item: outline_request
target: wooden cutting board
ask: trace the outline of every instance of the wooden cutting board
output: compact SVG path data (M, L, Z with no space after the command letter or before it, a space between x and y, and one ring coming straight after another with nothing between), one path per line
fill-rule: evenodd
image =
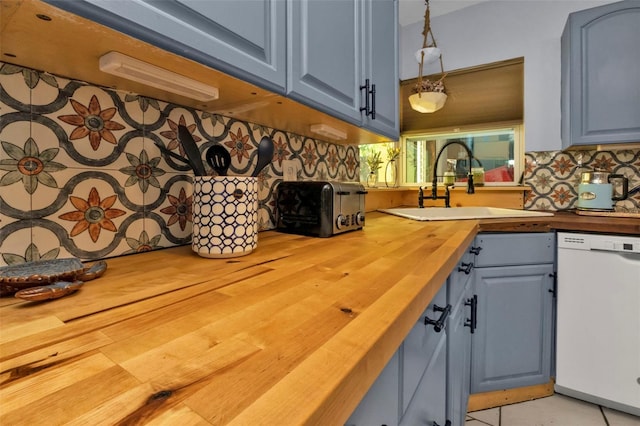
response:
M577 215L590 216L598 216L617 217L632 218L636 218L640 219L640 212L619 212L615 211L611 212L603 211L594 211L576 210Z

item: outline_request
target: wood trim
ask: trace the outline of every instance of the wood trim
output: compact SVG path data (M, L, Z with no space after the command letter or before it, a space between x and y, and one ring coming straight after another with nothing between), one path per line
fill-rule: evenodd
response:
M554 381L550 380L549 382L544 384L511 389L488 392L470 395L468 406L468 412L476 411L486 409L517 403L549 396L554 395Z

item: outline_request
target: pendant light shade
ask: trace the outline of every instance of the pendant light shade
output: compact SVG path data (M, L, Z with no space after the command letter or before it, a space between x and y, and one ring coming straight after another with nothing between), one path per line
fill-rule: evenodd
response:
M416 93L409 96L409 101L412 109L421 113L432 113L442 108L447 100L447 94L440 92L422 92L420 93Z

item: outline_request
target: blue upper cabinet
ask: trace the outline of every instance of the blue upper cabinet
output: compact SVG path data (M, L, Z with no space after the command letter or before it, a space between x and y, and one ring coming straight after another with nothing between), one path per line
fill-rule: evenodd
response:
M364 57L364 65L362 70L361 81L369 78L370 84L375 84L375 116L364 114L365 127L395 139L399 136L399 76L398 66L399 62L398 53L398 6L397 1L365 0L364 5L363 49Z
M397 0L111 0L43 0L46 2L178 55L192 60L275 93L285 95L306 105L372 132L396 140L399 134Z
M214 1L192 0L45 0L46 2L112 28L163 49L198 62L280 94L285 94L286 76L286 2L282 0L218 0Z
M288 75L287 92L288 96L321 110L329 110L340 118L355 124L361 124L360 103L361 46L359 4L359 0L289 0L288 22L289 28Z
M287 82L287 95L292 98L347 121L397 140L399 133L398 93L397 0L290 0L288 14L288 40L289 44Z
M562 96L562 147L640 141L640 50L638 46L640 39L640 1L628 0L580 11L570 14L562 36L562 72L561 76Z

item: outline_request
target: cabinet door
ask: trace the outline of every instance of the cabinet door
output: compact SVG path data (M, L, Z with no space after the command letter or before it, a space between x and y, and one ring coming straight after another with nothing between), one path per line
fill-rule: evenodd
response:
M399 365L400 353L397 351L381 373L351 416L344 425L351 426L361 426L382 425L393 426L398 424L399 416Z
M640 3L636 0L619 2L570 14L562 38L562 146L631 142L640 141L640 52L638 42L640 38Z
M447 362L446 337L446 332L442 331L439 335L435 351L431 357L417 388L401 420L401 425L411 426L420 425L446 425L446 368Z
M398 3L394 0L365 0L364 5L363 33L364 53L364 68L361 81L369 80L370 84L375 85L375 118L371 115L364 115L364 126L396 140L399 136L399 114L398 45L397 14Z
M289 0L288 5L288 53L287 92L288 96L301 102L355 124L361 125L360 100L361 51L360 42L361 21L359 17L360 2L356 0Z
M550 378L552 333L553 265L539 265L483 268L476 269L474 278L475 292L478 296L477 327L472 339L471 393L492 391L546 383Z
M141 0L45 0L46 2L112 28L166 50L281 94L285 93L286 75L286 5L285 1L261 0L219 0L213 1L191 0L167 0L163 1Z
M447 303L446 295L448 286L445 284L441 288L427 308L411 330L403 342L402 397L402 413L406 410L415 392L421 378L436 350L444 331L436 332L433 326L425 324L424 318L437 319L441 316L441 312L434 310L436 306L441 308L446 307Z
M447 419L451 421L451 426L461 426L465 424L468 400L470 391L471 344L470 328L464 325L470 321L471 312L470 306L466 306L464 302L472 298L472 286L470 282L464 291L463 297L453 309L453 312L449 319L448 329L448 347L447 352L448 356L447 373Z

